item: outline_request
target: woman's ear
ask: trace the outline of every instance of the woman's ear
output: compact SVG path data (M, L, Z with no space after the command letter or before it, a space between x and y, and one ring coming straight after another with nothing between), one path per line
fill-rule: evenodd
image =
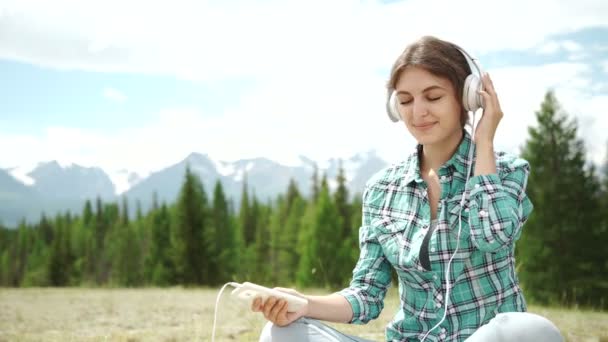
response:
M466 125L469 121L469 112L467 111L463 108L461 114L461 125L463 129L464 129Z

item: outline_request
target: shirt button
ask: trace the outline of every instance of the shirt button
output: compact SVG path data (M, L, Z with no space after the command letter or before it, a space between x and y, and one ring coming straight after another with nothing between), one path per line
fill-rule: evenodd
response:
M433 246L430 250L431 252L435 252L435 248Z
M440 294L436 297L440 300L442 299L442 294Z
M484 210L480 210L479 213L480 216L486 216L486 212Z
M479 184L474 184L476 185L473 187L478 188L481 186Z
M465 208L465 212L469 212L469 208L467 208L469 207Z
M441 308L442 304L441 306L441 303L437 302L436 304L436 308Z
M444 175L442 177L441 175L441 180L444 181L448 178Z

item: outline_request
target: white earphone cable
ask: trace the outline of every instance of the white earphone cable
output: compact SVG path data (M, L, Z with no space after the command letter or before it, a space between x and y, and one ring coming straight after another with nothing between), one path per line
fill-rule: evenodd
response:
M227 286L232 286L236 288L242 286L239 284L234 282L231 282L224 284L222 288L220 290L216 299L214 314L214 318L212 330L212 337L211 341L214 342L215 336L216 325L218 309L220 298L223 292Z
M468 166L465 184L462 196L460 203L461 209L459 212L459 225L457 237L457 241L456 248L454 252L450 258L445 272L446 284L445 309L441 320L423 336L421 342L424 342L427 336L443 322L447 316L450 294L450 267L453 259L457 253L459 248L460 238L462 226L462 212L466 198L466 187L467 187L471 172L471 167L473 163L472 156L473 148L474 144L475 124L475 112L472 112L472 139L471 143L469 147L468 156L467 163L468 161Z

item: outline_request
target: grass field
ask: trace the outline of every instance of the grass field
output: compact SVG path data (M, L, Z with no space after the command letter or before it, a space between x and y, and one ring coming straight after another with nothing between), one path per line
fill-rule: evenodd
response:
M0 289L0 341L210 341L217 289L86 289L74 288L56 289ZM558 326L568 341L608 341L608 313L536 307L531 307L530 311L547 317ZM218 315L218 327L216 333L216 341L256 341L259 333L265 322L261 315L249 312L244 306L229 297L230 287L222 295ZM387 297L385 309L379 319L363 326L336 324L332 325L345 332L378 341L383 340L383 328L399 305L395 290L391 290ZM325 293L321 291L307 291L308 295Z

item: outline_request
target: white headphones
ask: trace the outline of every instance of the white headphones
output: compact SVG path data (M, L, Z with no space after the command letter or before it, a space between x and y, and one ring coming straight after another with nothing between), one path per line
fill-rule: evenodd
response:
M476 63L476 59L471 56L463 49L455 45L454 45L463 55L467 61L472 72L466 77L463 90L462 102L465 110L475 113L478 109L483 107L482 98L478 91L482 90L482 81L481 83L482 71L480 66ZM397 100L394 88L387 100L386 108L389 118L394 122L398 122L401 118L397 106ZM478 75L473 74L473 69L477 69Z

